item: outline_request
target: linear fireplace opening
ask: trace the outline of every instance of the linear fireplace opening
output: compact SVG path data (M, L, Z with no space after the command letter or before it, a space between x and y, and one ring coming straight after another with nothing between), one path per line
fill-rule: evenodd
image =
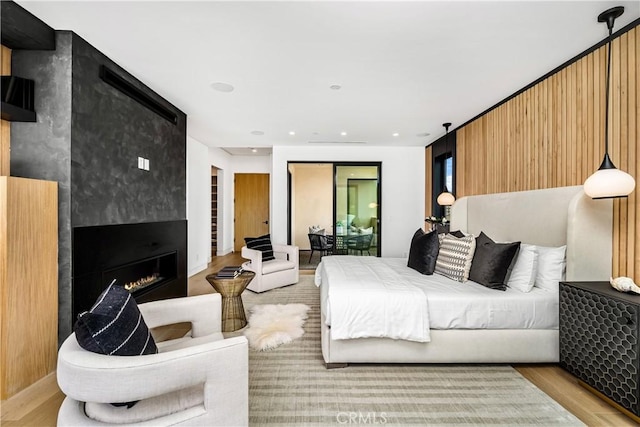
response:
M170 253L133 262L120 266L106 270L102 272L102 282L108 286L115 279L117 284L123 285L131 294L138 295L151 291L155 287L160 286L165 282L173 280L177 278L177 252L175 251Z
M186 260L186 221L163 222L83 227L75 228L73 232L72 280L73 322L79 314L90 309L102 291L114 281L128 289L138 303L187 295Z

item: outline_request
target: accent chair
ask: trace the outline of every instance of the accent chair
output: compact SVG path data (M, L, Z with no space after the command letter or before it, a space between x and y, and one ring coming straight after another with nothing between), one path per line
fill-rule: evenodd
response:
M248 347L246 337L242 336L224 339L221 330L221 294L205 295L149 302L138 306L145 322L154 335L153 327L186 322L191 323L192 329L184 337L156 343L159 353L139 356L111 356L90 352L80 347L74 333L65 340L58 353L57 380L60 388L66 395L58 414L57 426L153 425L158 426L174 425L187 426L248 426ZM111 405L126 402L132 407Z
M267 261L262 261L263 253L259 250L247 248L245 245L241 251L242 257L250 260L242 264L243 269L253 271L256 275L246 288L250 290L258 293L299 282L299 248L295 246L276 244L272 245L275 259Z

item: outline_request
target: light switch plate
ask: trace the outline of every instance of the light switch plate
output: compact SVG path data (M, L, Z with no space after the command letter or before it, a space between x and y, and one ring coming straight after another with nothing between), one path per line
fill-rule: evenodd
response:
M144 170L149 171L150 165L149 159L144 159Z
M140 169L144 169L144 158L140 157L138 157L138 168Z

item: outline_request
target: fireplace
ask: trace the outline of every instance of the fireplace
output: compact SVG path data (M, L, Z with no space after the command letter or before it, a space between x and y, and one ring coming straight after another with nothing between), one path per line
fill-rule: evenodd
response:
M73 322L78 314L90 309L102 291L113 281L127 288L139 303L162 299L187 296L186 259L186 221L170 221L147 223L83 227L73 228L72 285L72 303Z

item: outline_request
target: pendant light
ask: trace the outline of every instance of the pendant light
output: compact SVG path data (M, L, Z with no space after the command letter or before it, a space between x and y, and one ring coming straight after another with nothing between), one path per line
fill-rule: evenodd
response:
M609 157L608 150L608 132L610 85L610 73L611 55L612 33L615 19L622 15L625 7L617 6L603 12L597 17L598 22L606 22L608 30L607 55L606 86L605 117L605 128L604 132L605 148L604 158L598 170L586 179L584 186L584 191L590 198L597 199L626 197L635 189L635 181L633 177L627 173L616 168Z
M448 189L446 185L446 177L445 179L445 183L443 192L437 197L437 203L441 206L451 206L455 201L455 197ZM448 152L448 130L451 125L452 124L448 122L443 124L445 128L446 132L445 138L445 148L447 154Z

